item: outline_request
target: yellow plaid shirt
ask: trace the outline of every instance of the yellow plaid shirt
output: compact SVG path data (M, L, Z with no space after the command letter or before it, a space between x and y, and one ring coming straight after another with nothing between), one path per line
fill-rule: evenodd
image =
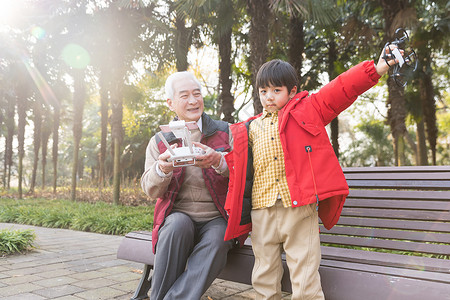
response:
M255 209L270 207L274 205L278 198L281 198L284 207L291 207L291 201L286 178L284 162L284 155L278 130L278 112L268 112L264 110L262 115L251 123L249 129L249 143L252 148L253 154L254 180L252 194L252 208Z

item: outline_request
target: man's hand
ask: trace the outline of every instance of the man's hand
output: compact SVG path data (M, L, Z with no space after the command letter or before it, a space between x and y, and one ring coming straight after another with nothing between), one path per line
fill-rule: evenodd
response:
M392 66L400 62L395 58L393 54L392 54L394 49L398 49L397 45L391 44L386 47L381 53L377 64L376 65L376 70L379 75L382 76L387 73L389 69L389 65ZM404 51L400 49L399 50L402 56L404 55ZM385 61L385 55L390 56Z
M197 142L193 142L194 146L198 147L202 149L206 152L205 154L196 156L196 161L195 166L197 166L201 168L210 168L211 166L218 167L222 158L222 155L218 152L211 148L203 144Z
M158 165L160 169L164 174L168 174L173 171L174 167L172 162L168 162L168 158L169 159L171 155L168 149L165 152L159 155L158 160ZM177 148L177 144L170 145L172 149Z

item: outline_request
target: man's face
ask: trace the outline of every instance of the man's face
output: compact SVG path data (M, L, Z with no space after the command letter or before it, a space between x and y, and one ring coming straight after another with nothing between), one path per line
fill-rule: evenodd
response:
M181 78L183 79L173 82L173 89L174 93L173 95L173 99L167 99L167 102L170 109L176 113L180 120L188 121L198 121L202 114L204 109L204 104L202 95L199 87L196 82L191 79L187 78Z

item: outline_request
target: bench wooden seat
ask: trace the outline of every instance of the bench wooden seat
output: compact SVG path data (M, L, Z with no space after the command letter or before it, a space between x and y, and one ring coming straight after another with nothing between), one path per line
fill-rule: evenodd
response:
M321 226L322 258L320 269L322 284L326 299L406 299L450 299L450 166L431 166L429 167L391 167L345 168L344 172L351 190L343 209L341 217L337 225L328 231ZM118 257L146 264L146 268L140 285L133 299L143 299L148 291L150 270L153 263L153 255L151 251L151 234L147 232L128 233L119 248ZM227 265L219 277L226 280L249 284L254 259L249 238L244 247L231 250L228 256ZM285 271L282 282L283 291L291 292L288 269L283 256Z

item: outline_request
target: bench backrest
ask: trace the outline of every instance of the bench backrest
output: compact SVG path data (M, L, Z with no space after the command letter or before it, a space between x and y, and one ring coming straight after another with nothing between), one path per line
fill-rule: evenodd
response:
M450 255L450 166L428 166L426 167L400 167L344 168L344 173L350 188L350 194L346 201L338 224L329 231L321 226L321 241L327 245L335 246L339 244L351 247L364 248L379 251L394 251L425 254L430 254L434 257L444 257L448 259Z

